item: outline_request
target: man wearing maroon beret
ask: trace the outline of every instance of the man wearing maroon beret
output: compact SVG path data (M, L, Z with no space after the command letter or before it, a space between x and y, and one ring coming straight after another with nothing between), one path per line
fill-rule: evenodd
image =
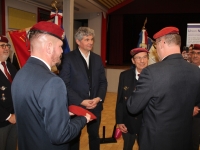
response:
M193 135L192 139L193 141L193 145L192 150L199 150L199 144L200 128L200 103L197 103L194 108L193 117L194 115L193 120L193 132L192 136ZM192 53L191 55L192 63L199 67L200 69L200 44L194 44L193 47Z
M27 61L25 65L19 71L16 75L12 85L12 92L13 100L17 121L18 136L19 150L67 150L70 148L68 146L71 140L77 136L81 130L86 124L90 119L90 115L80 116L70 119L68 108L68 102L66 86L61 78L51 72L51 67L60 64L61 60L61 56L63 51L62 49L64 33L63 29L59 26L51 22L42 21L36 24L30 29L29 34L31 57Z
M137 139L138 142L139 133L142 121L142 115L141 113L135 114L130 114L127 109L126 104L128 99L134 90L138 79L140 74L143 69L143 68L147 67L148 63L148 50L143 48L135 48L130 51L130 53L132 57L132 62L134 65L131 69L121 72L119 80L118 91L116 107L116 122L120 130L121 130L124 142L123 150L132 150L136 139Z
M154 39L156 40L156 47L160 62L149 66L143 69L140 75L140 77L137 83L136 90L132 94L127 103L127 107L130 113L135 114L143 110L143 120L139 140L140 146L140 150L190 150L192 143L192 118L193 110L195 103L200 103L200 69L192 64L185 61L180 53L181 39L178 28L174 27L166 27L161 30L154 35Z
M11 93L11 85L17 71L15 67L10 63L6 61L9 56L10 52L10 44L8 43L8 39L4 36L0 36L0 149L3 150L16 150L17 146L17 139L16 120L15 113L14 111L12 98Z

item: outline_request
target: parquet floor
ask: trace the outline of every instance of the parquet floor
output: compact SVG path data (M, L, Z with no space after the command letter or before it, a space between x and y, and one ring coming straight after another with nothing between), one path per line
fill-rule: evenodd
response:
M115 124L115 110L117 95L117 93L115 93L107 92L106 97L104 104L104 109L102 112L102 118L99 132L100 138L104 137L102 135L103 127L104 125L106 129L105 136L107 138L108 138L112 136L113 128ZM111 143L101 144L100 147L101 150L123 150L123 141L122 137L118 139L117 138L117 143ZM80 145L80 150L89 150L88 141L88 135L86 130L88 129L84 128L82 131ZM138 150L138 146L137 143L136 143L133 148L133 150Z

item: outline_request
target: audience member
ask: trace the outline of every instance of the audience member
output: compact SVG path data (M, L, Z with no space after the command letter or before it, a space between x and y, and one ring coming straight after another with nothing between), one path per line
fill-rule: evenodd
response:
M192 63L192 55L193 45L192 43L189 47L188 56L188 62Z
M189 48L185 46L184 45L182 52L181 53L184 59L184 60L188 61L188 57L189 53L188 55L189 49Z
M179 34L179 29L175 27L166 27L158 32L153 36L156 41L156 45L159 58L160 62L149 66L143 69L141 73L135 90L130 97L127 102L127 107L130 113L135 114L143 110L143 119L139 138L140 150L191 150L192 140L191 136L192 134L192 116L193 110L195 103L200 102L200 70L195 66L185 61L180 53L181 38Z
M17 138L16 121L12 98L11 93L11 86L13 78L14 78L17 71L16 69L10 62L6 61L9 56L10 52L10 44L8 44L8 40L5 36L0 36L0 84L0 132L0 150L16 150L17 146Z
M128 70L122 72L120 75L118 87L118 91L116 109L116 122L120 130L121 130L124 142L123 150L132 150L136 139L138 139L142 118L142 114L140 113L134 115L129 113L126 106L127 101L133 90L135 89L136 83L143 68L147 67L148 63L148 50L147 50L143 48L136 48L129 51L132 56L132 62L134 65L134 67Z
M192 136L193 142L193 146L192 150L199 150L199 144L200 128L200 112L199 114L200 108L200 103L197 103L194 108L193 117L194 115L193 120L193 138ZM200 69L200 44L194 44L194 46L192 52L191 59L192 57L192 63L199 67Z
M63 29L54 23L50 22L41 21L32 27L29 32L30 47L31 57L27 61L23 68L18 71L12 85L12 93L15 111L16 113L19 144L19 150L69 150L68 146L70 141L78 135L81 130L86 124L90 119L90 115L80 116L71 119L68 110L68 105L67 92L66 87L62 79L50 71L52 66L60 64L61 60L62 49L64 33Z

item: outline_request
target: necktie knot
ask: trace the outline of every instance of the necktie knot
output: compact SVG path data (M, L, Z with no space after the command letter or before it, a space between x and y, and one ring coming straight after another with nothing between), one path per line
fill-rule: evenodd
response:
M140 76L140 74L137 75Z
M1 62L2 66L3 64L5 74L10 82L12 83L12 78L10 74L7 69L5 62Z

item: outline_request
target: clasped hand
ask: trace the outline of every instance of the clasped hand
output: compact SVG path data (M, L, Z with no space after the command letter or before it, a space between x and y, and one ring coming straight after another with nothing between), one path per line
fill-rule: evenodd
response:
M92 99L87 99L82 101L81 105L85 106L87 109L94 109L97 105L97 104L100 100L100 98L98 97L96 98L95 98L91 100Z

